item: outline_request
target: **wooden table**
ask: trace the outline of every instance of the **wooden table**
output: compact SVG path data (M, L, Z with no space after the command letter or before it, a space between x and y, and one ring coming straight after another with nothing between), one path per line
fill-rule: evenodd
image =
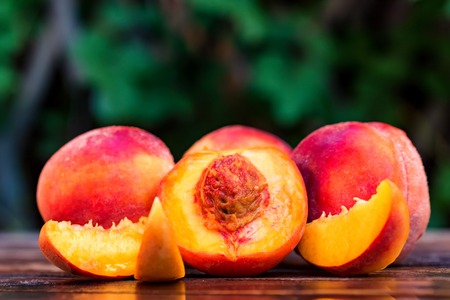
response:
M38 233L0 233L0 299L100 299L104 300L119 299L142 299L146 298L163 299L339 299L434 299L450 299L450 231L428 231L402 266L391 266L384 270L366 276L348 277L337 277L306 264L293 254L276 268L263 275L252 278L218 278L207 276L188 267L186 278L172 283L162 284L141 283L132 279L113 281L96 281L71 275L61 271L46 261L39 249L37 242Z

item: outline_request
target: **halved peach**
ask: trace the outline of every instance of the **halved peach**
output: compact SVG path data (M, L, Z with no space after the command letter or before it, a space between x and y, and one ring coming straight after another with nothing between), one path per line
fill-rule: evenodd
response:
M159 199L155 197L149 216L147 224L137 258L136 270L134 277L140 281L157 282L164 282L179 279L185 276L185 269L175 238L175 233L168 219L163 210Z
M209 274L224 276L251 276L267 271L276 265L295 248L301 238L306 221L307 209L307 198L303 180L294 162L282 151L271 147L259 148L238 149L227 151L206 151L194 153L181 159L163 180L158 193L165 211L175 231L176 238L183 260L191 266Z
M61 269L70 273L83 276L106 279L122 278L131 276L135 273L136 261L144 230L147 217L142 217L138 222L134 223L125 218L118 225L114 225L107 229L97 225L93 226L92 221L87 224L83 225L72 224L66 221L59 222L51 220L46 222L40 231L39 240L39 244L42 251L48 260Z
M319 218L307 224L302 238L298 246L299 253L305 260L330 272L343 275L364 274L384 269L397 259L405 244L409 233L409 215L407 203L399 189L394 183L387 179L378 185L376 194L367 201L355 199L356 203L348 210L343 206L341 214L325 216L325 213Z

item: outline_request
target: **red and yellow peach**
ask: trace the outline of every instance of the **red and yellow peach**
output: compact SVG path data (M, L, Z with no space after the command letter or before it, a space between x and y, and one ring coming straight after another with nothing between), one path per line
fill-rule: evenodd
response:
M425 231L430 217L430 206L427 179L421 159L416 149L403 131L388 124L379 123L345 122L322 127L315 131L302 140L293 151L292 158L296 163L304 179L308 194L309 206L308 223L318 219L323 214L338 215L343 207L350 209L355 203L354 198L369 199L376 191L377 186L385 179L389 179L397 186L406 200L409 212L410 228L408 239L399 256L397 261L404 259L412 250L415 244Z
M92 130L77 137L70 141L57 151L48 161L41 172L38 182L37 191L37 204L44 221L52 220L57 221L69 221L75 224L83 225L89 222L109 228L113 223L117 224L125 217L134 222L138 222L139 218L148 214L162 177L173 167L174 161L169 149L159 138L146 131L135 127L119 126L111 126Z

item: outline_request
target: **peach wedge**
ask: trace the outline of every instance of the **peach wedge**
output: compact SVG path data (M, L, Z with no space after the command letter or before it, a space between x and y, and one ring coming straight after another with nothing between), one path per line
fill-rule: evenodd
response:
M175 231L176 238L183 260L188 264L206 273L219 276L251 276L265 272L276 265L295 248L301 237L306 223L307 211L307 203L306 192L302 177L293 161L282 151L272 147L260 148L237 149L228 151L204 151L191 154L181 159L163 180L158 193L165 211Z
M136 261L144 230L147 217L142 217L139 222L134 223L127 219L122 220L118 225L114 225L107 229L103 228L102 226L94 225L90 222L84 225L72 224L66 221L59 222L51 220L45 223L40 232L39 239L39 244L42 251L46 258L56 266L65 271L77 275L94 278L109 279L115 279L133 276L136 265Z
M319 218L307 224L302 238L298 246L298 251L304 259L312 264L336 274L343 275L365 274L384 269L396 260L404 246L409 234L409 214L407 204L402 194L395 184L386 178L378 185L376 194L366 201L355 198L355 204L348 211L344 206L340 215L333 215L325 216L325 213Z
M165 282L179 279L185 276L185 269L175 238L175 233L170 223L163 210L159 199L155 197L150 213L137 258L136 270L134 277L140 281L155 282Z

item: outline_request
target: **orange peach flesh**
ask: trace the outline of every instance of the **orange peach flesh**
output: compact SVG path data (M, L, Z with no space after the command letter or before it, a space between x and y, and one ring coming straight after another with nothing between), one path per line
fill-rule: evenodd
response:
M185 271L183 262L175 238L175 234L168 219L163 210L159 199L155 198L149 215L147 225L142 240L141 246L138 254L136 267L135 278L141 281L156 282L164 282L179 279L185 276Z
M122 220L118 226L114 225L108 229L98 226L93 226L91 221L85 225L74 225L69 222L57 222L51 220L45 223L41 230L39 237L39 244L42 251L49 261L63 270L75 274L85 276L103 278L120 278L132 276L135 270L136 261L145 226L146 217L141 217L138 223L134 223L127 219Z
M349 210L345 209L338 215L323 216L307 224L302 238L298 246L299 252L306 261L335 273L344 275L368 273L384 269L398 257L405 243L409 233L409 214L406 202L396 185L389 180L383 180L377 188L377 193L368 201L354 199L357 203Z
M159 193L164 208L171 221L176 233L176 238L184 260L189 264L205 272L216 275L233 276L253 275L265 271L279 263L296 245L301 237L306 220L307 206L306 191L300 174L292 161L281 151L271 148L254 148L217 152L202 152L193 154L182 159L163 181ZM228 230L220 224L216 227L207 225L209 221L205 219L202 207L195 195L198 191L198 185L211 163L223 156L231 156L237 153L250 162L267 181L270 199L258 216L233 230Z

